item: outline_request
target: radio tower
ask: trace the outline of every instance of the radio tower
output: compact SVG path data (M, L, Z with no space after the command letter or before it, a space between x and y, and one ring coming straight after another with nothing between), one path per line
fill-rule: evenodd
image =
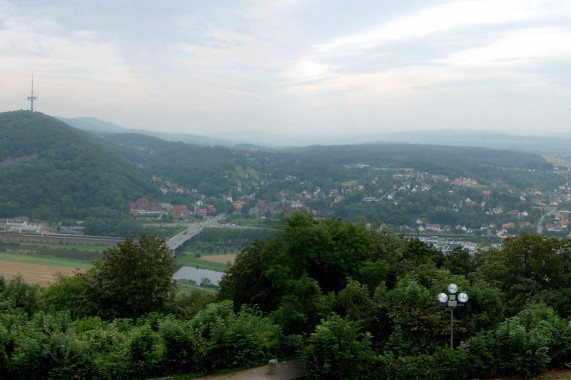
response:
M31 109L30 107L31 112L34 112L34 100L35 100L38 98L34 96L33 77L33 72L32 74L32 79L31 92L31 96L29 96L26 98L30 101L31 105Z

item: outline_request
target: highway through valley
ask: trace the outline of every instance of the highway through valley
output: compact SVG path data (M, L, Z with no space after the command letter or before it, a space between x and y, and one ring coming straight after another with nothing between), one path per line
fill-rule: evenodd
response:
M222 219L227 215L224 214L220 214L205 221L199 223L195 223L191 225L185 230L178 234L168 240L168 246L173 252L182 245L186 242L194 237L200 233L204 227L210 227L218 223Z

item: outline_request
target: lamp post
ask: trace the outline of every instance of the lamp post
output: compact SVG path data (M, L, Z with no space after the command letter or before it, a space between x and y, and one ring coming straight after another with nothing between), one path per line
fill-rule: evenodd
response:
M450 283L447 288L449 294L443 293L438 293L437 299L441 306L446 306L450 308L450 348L454 349L453 348L453 311L455 307L459 306L463 306L469 299L467 293L461 293L457 295L456 294L458 291L458 287L455 283Z

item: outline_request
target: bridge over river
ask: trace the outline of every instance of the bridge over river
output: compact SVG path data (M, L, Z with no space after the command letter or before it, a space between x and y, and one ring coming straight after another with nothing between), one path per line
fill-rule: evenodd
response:
M167 243L169 248L174 252L178 248L186 242L196 236L202 232L203 228L212 226L216 224L223 218L227 215L224 214L219 214L217 216L200 223L196 223L191 225L185 230L180 233L169 239Z

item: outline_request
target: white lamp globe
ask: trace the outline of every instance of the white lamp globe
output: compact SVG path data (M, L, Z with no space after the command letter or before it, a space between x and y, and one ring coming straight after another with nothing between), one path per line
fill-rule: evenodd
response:
M448 299L448 296L444 293L439 293L437 297L438 301L441 303L446 303Z
M458 286L456 284L452 283L448 285L447 289L450 294L456 294L458 290Z
M462 303L466 303L467 302L469 298L467 294L465 293L460 293L458 296L458 301Z

